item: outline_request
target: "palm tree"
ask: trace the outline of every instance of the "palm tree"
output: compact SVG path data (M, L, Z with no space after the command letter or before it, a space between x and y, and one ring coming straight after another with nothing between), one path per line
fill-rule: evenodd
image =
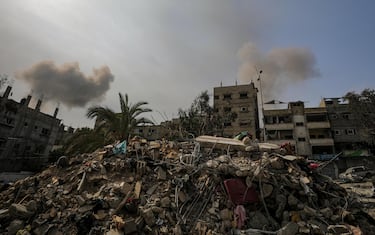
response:
M87 117L91 119L96 118L97 120L97 128L103 129L106 133L106 137L111 139L115 141L118 140L127 140L134 130L135 127L142 123L145 124L154 124L151 120L143 117L139 117L141 114L152 111L152 109L141 107L148 104L147 102L141 101L134 104L129 103L129 99L126 93L124 97L120 92L119 97L120 102L121 112L117 113L107 107L95 106L89 108L87 113Z
M84 128L76 129L72 136L68 137L64 142L63 146L64 152L67 155L72 155L80 153L90 153L103 146L110 143L110 141L106 140L104 137L104 132L101 130L95 130L85 127Z

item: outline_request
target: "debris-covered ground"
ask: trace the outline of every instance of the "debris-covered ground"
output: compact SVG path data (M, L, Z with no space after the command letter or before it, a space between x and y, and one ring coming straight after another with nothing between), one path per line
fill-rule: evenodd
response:
M74 234L197 234L201 235L230 234L373 234L375 223L358 200L329 178L319 173L319 167L303 158L291 155L285 155L285 151L272 145L251 143L247 145L213 137L205 137L193 142L178 143L167 141L155 141L151 142L141 139L134 139L127 145L126 154L124 146L113 153L112 148L108 146L93 153L60 158L58 163L35 175L10 185L0 193L0 234L35 234L39 235Z

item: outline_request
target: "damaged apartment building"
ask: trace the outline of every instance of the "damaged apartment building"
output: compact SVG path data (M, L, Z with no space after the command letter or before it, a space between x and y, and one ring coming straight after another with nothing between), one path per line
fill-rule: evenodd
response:
M372 133L359 122L353 114L350 109L348 101L343 98L324 98L321 102L320 106L325 107L327 110L332 129L333 136L335 143L335 148L337 152L343 152L345 156L351 157L364 156L370 156L369 146L374 146L374 133Z
M323 98L319 107L306 108L303 101L292 102L288 103L288 107L284 109L268 109L264 110L264 124L266 132L266 142L278 144L289 143L294 147L297 154L310 157L317 160L328 160L333 158L336 154L341 153L341 157L366 157L371 156L369 146L374 143L374 137L368 130L361 126L349 109L348 102L341 98Z
M40 109L42 104L42 100L38 100L35 108L30 108L29 105L32 97L30 95L18 102L9 98L12 89L9 85L0 99L0 156L1 162L0 171L8 171L31 170L35 167L39 167L48 161L48 155L54 144L60 129L60 120L56 118L58 112L58 108L55 109L53 116L41 112Z
M356 117L356 115L351 111L349 102L343 98L323 98L320 105L326 108L331 125L332 135L334 140L336 153L341 153L338 167L344 169L354 166L365 166L369 168L375 168L375 160L373 159L375 142L375 136L373 132L365 127Z
M253 81L252 83L243 85L228 86L222 87L224 86L216 87L214 89L214 111L220 115L223 120L222 125L223 129L222 133L217 133L225 137L232 137L239 133L243 131L247 131L251 134L253 138L259 138L259 133L258 102L257 97L258 89L255 87Z
M221 119L221 127L217 128L213 131L217 136L232 137L243 131L247 131L252 135L253 139L259 138L260 129L259 128L257 89L254 85L254 83L244 85L226 86L214 87L214 96L213 105L214 111ZM158 125L149 125L139 126L135 128L134 133L139 136L141 136L150 140L155 140L164 138L169 139L175 139L181 137L187 137L191 139L192 135L185 136L187 133L182 133L179 127L180 125L180 118L176 118L169 121L165 121ZM96 121L96 127L99 121Z
M266 132L266 142L278 144L290 143L294 147L297 154L304 156L312 157L313 159L326 160L334 157L334 140L331 133L331 125L328 117L328 113L325 107L304 108L304 102L300 101L295 102L290 102L287 108L285 109L264 110L264 124Z

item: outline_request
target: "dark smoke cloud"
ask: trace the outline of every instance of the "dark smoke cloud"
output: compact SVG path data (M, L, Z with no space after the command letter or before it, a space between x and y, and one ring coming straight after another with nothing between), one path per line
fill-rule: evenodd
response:
M238 72L238 76L241 81L247 83L252 80L256 82L258 71L262 70L261 78L263 94L266 99L273 99L278 98L283 91L289 86L296 82L303 81L310 78L319 77L320 73L316 66L316 60L314 54L309 50L305 48L279 48L271 50L268 54L262 54L254 43L248 42L238 51L238 55L241 61L241 64Z
M83 107L92 100L97 99L101 99L108 89L110 84L115 79L107 65L97 69L93 68L93 75L87 76L80 71L79 65L77 62L64 64L59 66L55 65L53 61L43 61L33 65L27 69L16 74L16 78L24 80L30 84L34 93L38 94L43 96L44 100L61 102L62 103L69 107Z

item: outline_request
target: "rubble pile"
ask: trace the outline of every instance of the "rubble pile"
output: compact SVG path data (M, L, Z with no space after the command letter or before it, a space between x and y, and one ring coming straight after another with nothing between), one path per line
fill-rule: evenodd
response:
M135 138L127 146L123 144L121 151L113 151L112 147L108 146L93 153L61 158L58 162L40 173L14 183L0 193L0 234L34 234L38 235L77 234L197 234L201 235L228 234L369 234L375 229L373 221L362 212L360 204L329 178L319 173L314 164L301 157L284 154L276 148L262 148L256 143L246 147L247 151L231 150L231 144L218 148L214 145L204 148L197 142L178 143L166 141L155 141L149 142L143 139Z

